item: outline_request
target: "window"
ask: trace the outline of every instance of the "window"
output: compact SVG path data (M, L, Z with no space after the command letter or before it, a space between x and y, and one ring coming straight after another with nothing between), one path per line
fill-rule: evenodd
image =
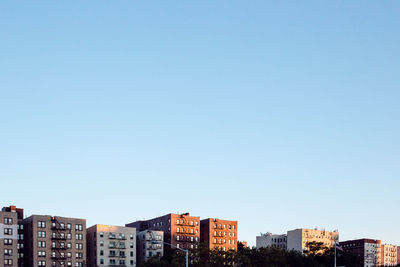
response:
M104 233L102 232L101 231L99 235L101 239L102 238L104 237Z
M46 251L38 251L38 257L46 257Z
M46 232L44 231L38 231L38 238L45 238L46 236ZM52 234L55 235L55 233Z
M104 241L100 241L100 245L101 247L104 246Z
M12 235L13 231L13 229L11 228L4 228L4 234L7 235Z
M13 219L11 218L5 217L4 219L4 223L5 225L9 225L13 224Z
M83 225L81 224L76 224L75 226L75 230L80 231L84 230L83 229Z
M38 261L38 266L46 266L46 261Z
M13 253L12 249L4 249L4 255L7 256L12 256L12 251Z
M38 241L38 247L41 248L45 248L46 246L46 242L44 241Z
M4 245L12 245L13 244L13 240L11 239L4 239Z
M38 228L45 228L46 226L46 222L42 221L38 221ZM44 264L43 266L45 266Z
M12 266L13 264L13 260L11 259L5 259L4 261L4 265L7 266Z
M133 234L130 234L130 240L133 240Z
M104 259L102 257L100 260L100 264L104 264Z
M178 232L180 232L180 228L178 226L177 231Z

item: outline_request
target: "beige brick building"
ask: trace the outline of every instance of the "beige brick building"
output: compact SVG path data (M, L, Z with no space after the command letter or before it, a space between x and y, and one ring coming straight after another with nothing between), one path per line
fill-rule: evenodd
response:
M107 266L136 266L136 229L127 227L115 226L97 224L87 229L87 243L88 263L88 267Z
M260 234L262 235L256 237L256 247L258 248L267 247L271 247L278 248L286 250L287 244L287 236L288 235L284 234L279 235L279 234L266 233L264 234Z
M300 228L302 229L297 229L287 232L287 251L294 250L303 253L307 248L307 244L310 242L322 242L326 247L330 248L334 247L335 242L338 242L339 238L339 234L336 230L332 232L323 230L315 229L306 229Z
M24 227L25 247L25 266L34 267L82 267L86 265L86 219L68 218L55 216L41 215L33 215L23 220Z
M18 267L18 222L17 213L13 212L0 211L0 266L11 267Z
M380 264L383 266L396 266L397 264L397 247L396 245L382 244L381 247L381 260Z

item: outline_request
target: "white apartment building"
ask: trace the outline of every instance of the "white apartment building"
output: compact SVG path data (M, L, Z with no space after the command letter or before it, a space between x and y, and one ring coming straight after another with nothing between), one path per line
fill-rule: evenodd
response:
M116 226L104 225L97 224L87 229L87 239L88 261L88 267L95 267L123 266L130 266L128 267L136 266L136 228Z
M287 232L287 251L294 250L303 253L307 248L307 244L310 242L322 242L325 246L329 247L333 247L335 243L339 241L339 235L338 231L332 231L334 232L327 231L323 229L319 230L320 229L306 229L302 228L293 230Z
M163 231L149 230L145 230L137 233L137 256L138 264L147 260L155 256L159 258L163 256L164 241L163 237L165 233Z
M274 234L267 232L269 233L262 234L261 235L256 237L256 246L257 248L268 247L272 247L284 249L286 250L287 246L287 235L283 234L282 235Z

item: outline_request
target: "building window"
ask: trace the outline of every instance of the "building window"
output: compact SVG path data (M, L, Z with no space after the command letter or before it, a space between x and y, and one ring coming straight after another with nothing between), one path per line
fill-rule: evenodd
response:
M4 249L4 255L7 256L12 256L12 251L13 253L12 249Z
M5 217L4 219L4 223L5 225L9 225L13 224L13 220L14 219L10 218Z
M4 234L7 235L12 235L13 231L12 230L14 229L10 228L4 228Z
M45 238L46 236L46 232L44 231L38 231L38 238ZM54 232L53 235L55 234Z
M4 239L4 245L12 245L13 241L12 239Z
M38 251L38 257L46 257L46 251Z
M38 221L38 228L45 228L46 226L46 222L42 221Z

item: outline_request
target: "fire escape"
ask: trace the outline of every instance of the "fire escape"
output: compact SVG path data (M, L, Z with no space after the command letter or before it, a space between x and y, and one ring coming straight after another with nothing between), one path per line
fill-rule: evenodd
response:
M196 238L197 233L196 232L195 225L193 221L190 224L188 220L181 218L177 224L177 225L182 226L181 229L178 234L184 237L183 240L179 239L178 242L186 243L186 248L193 248L188 246L192 245L193 247L193 243L197 243Z
M155 255L157 255L159 258L160 256L160 250L162 250L163 244L162 240L161 239L157 239L153 232L154 231L147 231L146 238L146 250L150 250L148 251L151 252L151 255L149 255L149 258ZM158 249L158 254L157 252ZM147 258L147 253L146 256Z
M114 259L115 263L113 264L110 263L110 266L120 266L122 267L127 266L126 263L126 256L125 251L126 247L124 242L126 239L125 235L120 233L117 237L117 235L113 233L110 233L108 237L111 240L115 240L109 242L109 248L113 250L109 250L109 257L113 259Z
M51 220L51 225L52 233L51 238L52 242L51 249L51 256L52 260L56 263L55 267L62 267L66 266L65 262L67 258L66 253L67 248L66 244L67 236L68 233L71 234L71 229L66 229L65 224L58 221L57 217L52 217Z

